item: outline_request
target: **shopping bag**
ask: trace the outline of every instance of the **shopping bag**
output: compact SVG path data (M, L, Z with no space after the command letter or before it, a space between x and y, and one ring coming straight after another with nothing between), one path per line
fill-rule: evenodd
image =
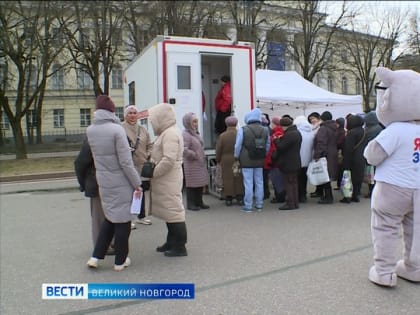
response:
M353 189L353 187L351 177L351 171L349 170L345 170L344 169L340 187L342 193L345 198L349 198L352 197Z
M221 168L221 165L218 163L217 162L215 173L215 182L216 188L222 189L223 187L222 166Z
M327 161L325 157L322 157L316 161L314 160L311 161L308 166L307 173L308 179L311 184L316 186L319 185L324 184L330 181L329 175L328 172L328 168Z
M364 171L364 175L363 182L367 184L374 184L374 166L372 165L366 165Z
M232 168L233 176L239 176L241 173L241 169L240 162L237 160L236 159L233 163Z
M141 197L137 197L136 192L137 191L133 192L132 203L131 202L130 213L132 214L136 214L136 215L140 214L141 210L141 205L143 196L143 192L140 196Z

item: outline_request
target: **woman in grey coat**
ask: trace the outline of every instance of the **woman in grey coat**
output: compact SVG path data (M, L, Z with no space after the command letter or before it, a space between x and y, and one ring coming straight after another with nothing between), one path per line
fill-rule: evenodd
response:
M107 95L99 95L96 100L96 110L94 114L93 124L88 127L86 133L93 156L96 169L96 176L105 217L92 256L87 263L88 267L97 268L99 259L103 259L111 241L114 236L115 258L114 271L121 271L131 263L128 257L129 246L128 241L131 229L131 217L130 208L134 190L139 198L142 194L141 181L133 163L126 134L118 118L115 114L115 105Z
M204 203L202 198L204 186L208 185L208 174L205 154L203 145L203 141L198 131L198 117L193 113L191 112L184 115L183 122L184 130L182 134L184 143L183 162L187 200L187 209L195 211L202 209L207 209L210 207Z

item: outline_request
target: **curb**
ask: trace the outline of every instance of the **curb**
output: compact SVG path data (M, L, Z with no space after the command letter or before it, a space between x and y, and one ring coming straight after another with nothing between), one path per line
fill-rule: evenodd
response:
M11 176L0 177L0 183L14 182L25 181L35 180L54 179L75 178L75 174L74 171L70 172L48 173L38 174L30 174Z

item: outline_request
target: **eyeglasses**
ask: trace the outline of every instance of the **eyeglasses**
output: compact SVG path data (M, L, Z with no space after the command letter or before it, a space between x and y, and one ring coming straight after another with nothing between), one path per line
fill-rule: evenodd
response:
M380 86L381 82L377 82L375 85L375 90L376 94L378 93L377 90L384 90L388 89L388 87Z

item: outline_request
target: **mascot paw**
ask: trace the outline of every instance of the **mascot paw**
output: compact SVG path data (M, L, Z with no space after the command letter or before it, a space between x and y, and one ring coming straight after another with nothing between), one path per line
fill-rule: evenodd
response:
M372 266L369 272L369 277L368 277L370 281L378 285L388 287L395 287L397 284L397 275L394 273L383 275L379 275L376 270L375 266Z
M420 282L420 270L419 268L415 268L411 266L407 266L402 259L397 264L396 272L398 276L409 281L416 282Z

